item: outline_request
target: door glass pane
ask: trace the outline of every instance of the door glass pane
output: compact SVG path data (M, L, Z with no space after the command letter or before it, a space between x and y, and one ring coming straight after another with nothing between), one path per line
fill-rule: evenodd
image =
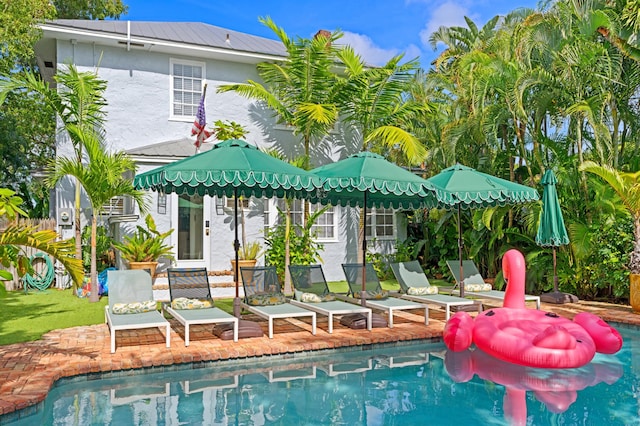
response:
M203 197L196 195L192 196L186 195L180 195L178 209L178 260L198 260L203 259L203 238L204 204Z

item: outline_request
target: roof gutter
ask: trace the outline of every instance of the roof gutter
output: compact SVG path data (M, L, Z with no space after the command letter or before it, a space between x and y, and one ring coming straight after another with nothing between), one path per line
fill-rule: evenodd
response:
M95 39L108 41L123 42L127 43L127 50L129 50L131 45L149 44L157 48L164 48L174 50L185 50L190 51L195 55L213 55L225 56L239 60L245 59L243 62L266 61L277 61L286 60L285 56L229 49L175 42L165 40L137 37L133 37L130 33L130 21L127 21L128 25L127 34L99 32L88 30L73 29L48 23L42 24L38 27L44 32L47 32L58 38L66 37L78 39L82 37L89 39Z

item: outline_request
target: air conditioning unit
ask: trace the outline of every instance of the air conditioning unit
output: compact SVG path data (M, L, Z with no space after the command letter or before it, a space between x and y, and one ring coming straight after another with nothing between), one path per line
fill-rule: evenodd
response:
M73 209L71 208L63 208L58 210L58 225L63 226L69 226L73 224Z

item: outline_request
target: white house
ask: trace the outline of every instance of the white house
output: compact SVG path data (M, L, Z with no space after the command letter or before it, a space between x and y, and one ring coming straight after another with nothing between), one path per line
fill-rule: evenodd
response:
M142 172L194 154L195 150L190 132L205 83L207 85L206 110L208 124L218 119L236 121L248 129L247 141L260 147L274 147L290 155L300 151L300 144L290 129L276 124L272 112L260 104L246 99L234 93L216 93L219 85L257 80L256 63L284 60L286 53L280 42L201 23L65 20L59 20L42 24L43 36L36 46L37 59L43 76L50 80L57 70L72 63L81 71L94 70L108 83L107 95L106 149L127 151L136 161ZM174 229L171 242L175 248L177 267L204 266L213 271L230 269L234 235L230 208L234 200L151 194L152 213L160 230ZM328 211L317 224L318 238L324 245L322 259L328 280L344 280L340 263L356 261L358 214L356 209L336 207ZM404 217L391 211L373 210L369 238L378 250L389 250L397 239L403 239L405 226L398 223ZM264 229L277 220L276 200L252 199L245 212L248 240L262 240ZM313 154L312 163L318 165L346 156L359 149L360 142L343 129L339 129ZM64 237L73 236L73 186L70 182L58 187L51 207ZM113 208L106 219L118 237L132 231L136 223L143 224L138 211L126 200L113 200ZM69 152L69 143L61 136L58 146L58 156ZM86 224L90 211L86 208L83 220Z

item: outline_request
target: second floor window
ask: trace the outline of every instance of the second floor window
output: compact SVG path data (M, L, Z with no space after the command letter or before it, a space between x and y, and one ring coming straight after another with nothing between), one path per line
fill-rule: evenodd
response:
M183 119L192 120L196 115L202 92L204 75L204 63L188 61L181 61L173 59L171 61L171 117L177 119Z

